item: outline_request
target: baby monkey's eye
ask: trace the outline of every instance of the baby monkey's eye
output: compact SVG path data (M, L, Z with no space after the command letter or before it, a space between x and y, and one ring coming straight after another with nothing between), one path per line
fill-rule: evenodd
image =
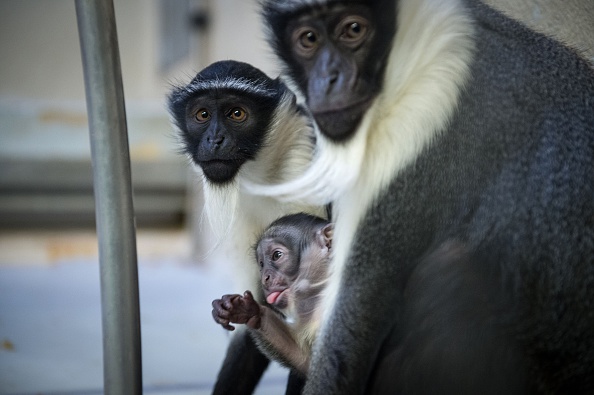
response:
M274 251L272 255L272 259L273 261L277 261L279 259L283 256L283 252L277 250L275 251Z

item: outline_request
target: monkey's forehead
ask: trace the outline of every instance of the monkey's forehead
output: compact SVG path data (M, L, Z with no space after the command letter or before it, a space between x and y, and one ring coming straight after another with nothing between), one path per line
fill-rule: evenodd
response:
M308 6L318 6L325 5L332 2L332 0L265 0L261 2L265 8L269 9L273 9L279 11L291 11L302 8Z
M262 2L264 13L271 12L286 12L290 13L296 11L302 10L305 8L319 8L334 5L332 4L359 3L365 3L365 0L293 0L263 0Z
M184 88L184 91L189 94L206 93L215 89L222 90L226 90L239 93L252 94L267 98L275 98L279 95L279 90L268 86L262 81L255 81L240 77L226 77L222 78L201 80L200 79L194 80Z

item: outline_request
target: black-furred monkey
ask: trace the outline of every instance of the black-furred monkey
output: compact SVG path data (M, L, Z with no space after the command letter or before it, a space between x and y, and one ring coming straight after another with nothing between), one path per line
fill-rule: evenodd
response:
M314 349L304 394L386 393L391 394L499 394L503 393L594 394L594 73L590 64L574 51L541 34L536 33L475 0L390 0L346 1L263 0L263 12L272 45L283 63L285 77L301 94L319 126L316 157L310 170L298 181L274 187L251 186L255 192L309 199L319 204L332 200L335 226L333 268L324 300L324 319Z
M175 87L169 95L169 110L178 129L183 151L202 174L205 199L205 214L219 241L217 247L226 253L226 263L234 265L233 271L239 289L259 289L259 275L257 267L249 264L252 239L258 235L275 219L286 214L304 211L318 215L325 215L325 208L301 202L285 203L243 190L243 182L280 182L294 179L310 164L315 140L311 118L307 111L296 104L295 95L278 79L272 79L251 65L235 61L223 61L214 63L198 73L189 84ZM251 393L269 362L257 349L246 332L240 331L233 338L214 389L215 394L237 393Z
M279 218L267 228L256 244L255 256L260 268L261 282L267 305L262 305L255 301L250 291L246 291L244 295L230 294L213 301L213 318L226 329L234 331L233 323L246 324L258 344L265 354L291 368L295 369L305 376L309 367L311 347L316 336L320 320L320 299L330 270L333 225L324 219L303 213L299 213Z

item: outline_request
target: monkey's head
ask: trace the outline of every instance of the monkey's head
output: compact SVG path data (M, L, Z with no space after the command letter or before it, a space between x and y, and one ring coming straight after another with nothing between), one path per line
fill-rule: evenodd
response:
M278 79L271 79L262 72L249 64L235 61L222 61L214 63L198 73L189 84L174 88L168 98L169 110L179 131L183 145L183 150L195 164L199 165L208 181L217 184L224 184L233 180L241 167L246 161L254 159L264 143L266 133L270 126L274 111L288 88Z
M302 0L263 0L263 16L269 29L268 36L270 43L283 63L286 73L304 96L322 133L333 141L344 141L352 136L365 113L381 89L388 56L396 28L395 0L308 1Z
M333 229L333 224L321 218L302 213L282 217L274 222L267 228L256 246L256 257L260 267L262 285L267 302L278 310L285 312L294 308L296 303L301 302L306 298L317 297L327 277L328 264L330 257Z

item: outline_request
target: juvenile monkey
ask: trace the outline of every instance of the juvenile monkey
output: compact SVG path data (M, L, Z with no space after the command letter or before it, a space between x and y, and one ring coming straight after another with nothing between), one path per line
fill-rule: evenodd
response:
M261 282L267 305L258 304L249 290L242 295L234 294L227 295L213 301L213 318L226 329L231 331L235 329L231 324L246 324L261 350L269 357L293 368L305 376L308 370L312 344L315 338L320 320L318 307L321 294L325 286L331 255L333 225L324 219L303 213L282 217L274 222L264 231L255 248L256 258L260 268Z
M253 235L260 234L273 220L289 213L306 212L322 216L326 210L324 206L313 206L305 202L288 203L245 190L244 183L280 182L292 180L308 167L312 157L315 140L312 120L308 110L298 104L294 93L278 78L272 79L258 69L246 63L229 60L214 63L202 70L187 84L174 87L168 98L168 106L177 129L183 151L201 175L205 202L204 213L217 240L215 248L224 252L222 260L233 267L234 278L241 290L259 288L259 275L255 265L246 265ZM212 394L251 394L268 362L247 334L238 330L231 340ZM242 382L237 382L238 372L244 373Z

